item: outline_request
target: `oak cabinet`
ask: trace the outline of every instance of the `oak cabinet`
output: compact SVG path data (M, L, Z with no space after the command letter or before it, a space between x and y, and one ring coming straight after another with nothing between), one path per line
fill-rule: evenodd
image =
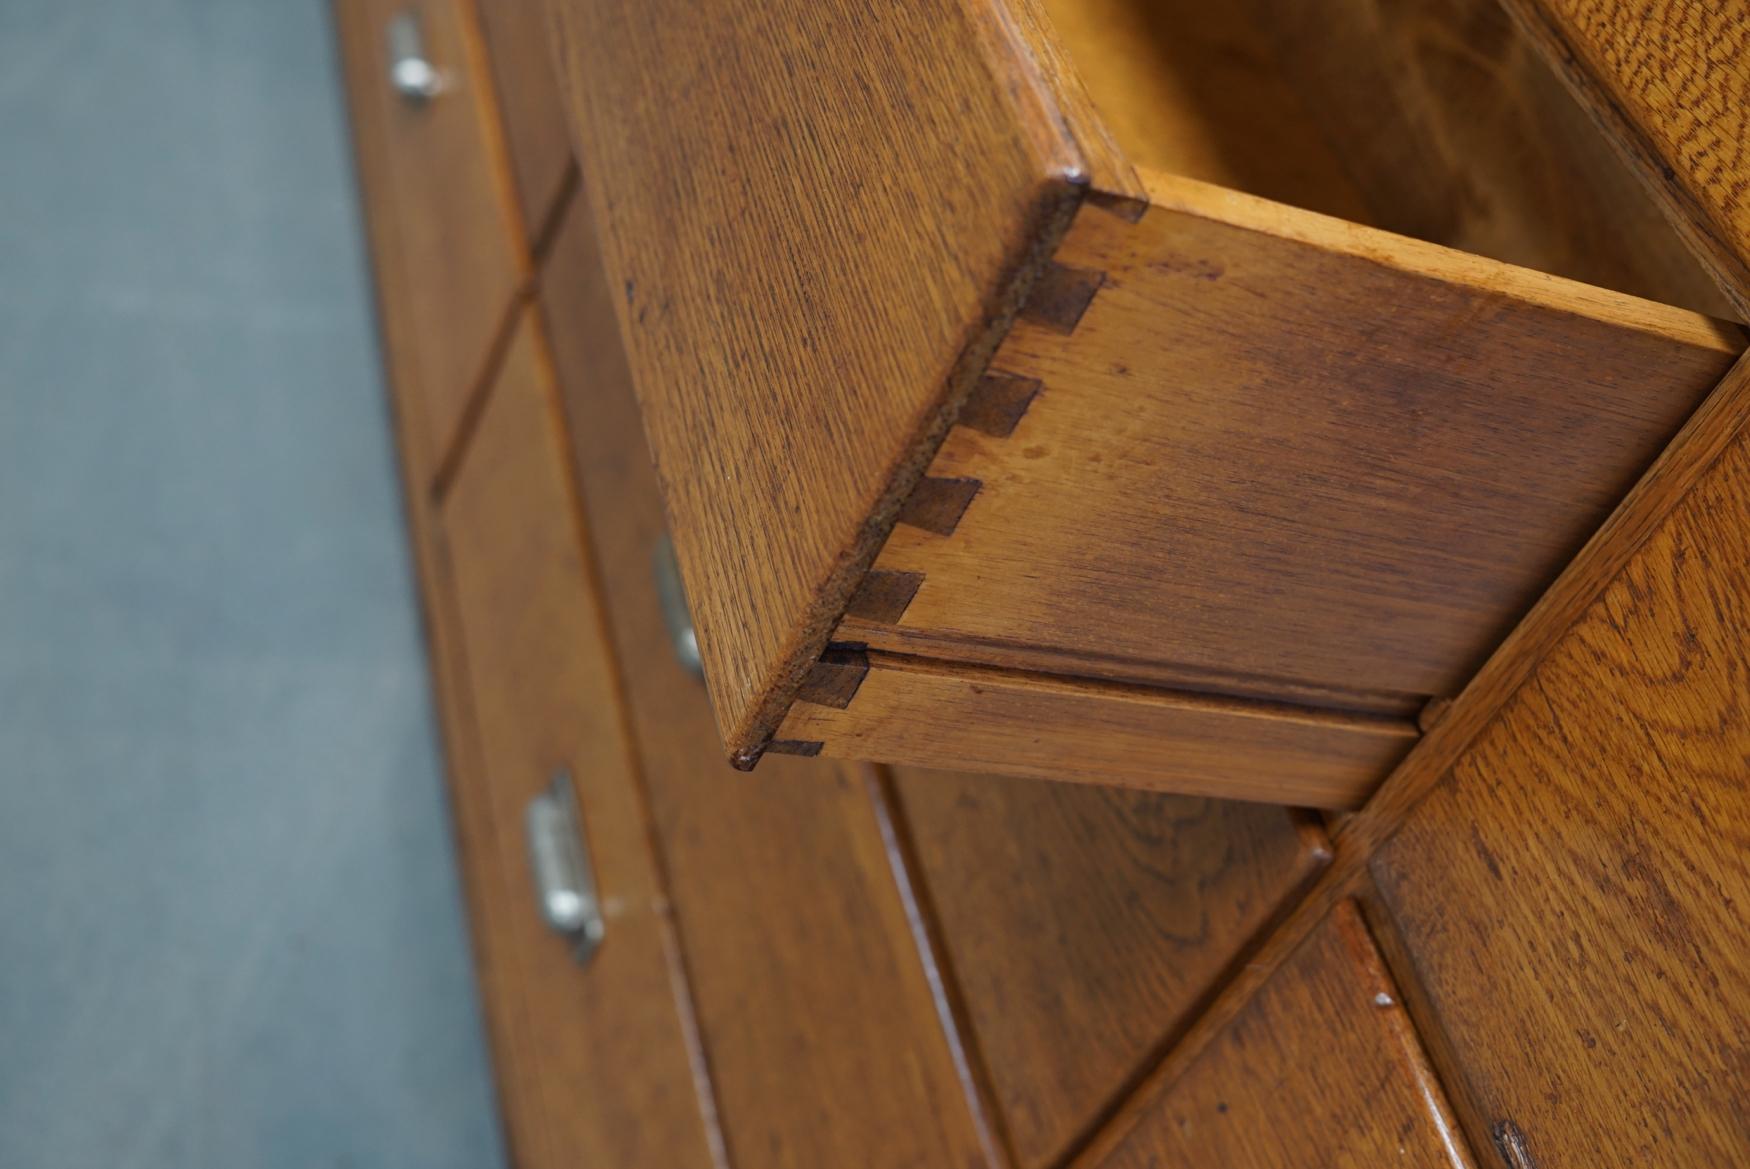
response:
M909 5L336 0L336 9L470 921L513 1164L749 1168L843 1165L1071 1169L1209 1162L1244 1169L1381 1163L1525 1169L1632 1162L1659 1167L1746 1161L1743 718L1750 367L1742 364L1742 166L1722 145L1743 117L1745 5L1554 0L921 0Z

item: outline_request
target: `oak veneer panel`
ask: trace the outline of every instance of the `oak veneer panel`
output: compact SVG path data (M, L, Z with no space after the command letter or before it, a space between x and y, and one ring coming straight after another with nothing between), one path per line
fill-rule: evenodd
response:
M1191 182L1142 172L1154 204L1136 225L1091 206L1079 213L1056 262L1104 279L1071 331L1019 321L991 366L1041 387L1006 438L957 426L930 465L930 478L979 480L980 488L948 537L901 523L883 547L876 568L922 577L893 629L930 639L932 652L955 658L953 642L1003 650L1014 668L1053 668L1037 650L1204 675L1208 689L1275 684L1356 688L1398 696L1454 694L1607 514L1744 348L1743 333L1708 318ZM863 628L839 636L881 643Z
M495 104L478 88L487 71L467 0L338 0L334 8L356 135L359 139L366 198L381 283L392 286L396 310L408 319L403 336L412 365L405 390L424 398L422 440L429 463L439 463L453 442L526 269L506 181ZM430 60L446 71L449 88L430 103L413 104L397 95L389 84L386 32L393 15L404 10L417 14Z
M1417 974L1490 1125L1513 1132L1540 1169L1622 1163L1655 1169L1744 1163L1750 1156L1750 946L1746 945L1746 906L1750 904L1750 794L1745 786L1750 724L1744 698L1750 660L1743 633L1750 620L1750 462L1741 439L1733 445L1575 624L1375 859L1373 872L1416 964Z
M1617 144L1640 166L1649 183L1671 212L1674 224L1708 261L1741 312L1750 312L1750 5L1741 0L1505 0Z
M534 1169L591 1163L709 1167L712 1162L670 974L665 904L658 885L605 630L584 564L546 375L526 321L512 342L458 476L441 506L443 560L452 590L479 753L477 770L456 785L459 813L490 841L468 859L487 916L474 924L483 949L493 950L485 1005L504 1041L497 1045L500 1075L511 1087L502 1097L520 1166ZM524 841L524 809L562 767L573 775L606 919L605 940L587 968L575 964L568 944L548 931L539 914Z
M1104 1169L1148 1169L1169 1165L1233 1166L1248 1169L1374 1169L1382 1164L1417 1169L1459 1169L1470 1164L1438 1083L1353 902L1344 901L1322 922L1173 1085L1156 1098L1098 1163Z
M1033 266L1052 245L1085 167L997 0L917 0L901 13L855 0L769 0L765 3L700 5L687 0L549 0L577 144L647 432L657 462L720 728L733 756L751 763L825 639L956 401L979 371Z
M651 573L652 551L664 528L654 474L638 433L638 415L586 218L573 214L562 225L542 280L541 297L552 330L577 468L592 518L589 526L660 839L730 1163L766 1167L973 1165L990 1163L989 1144L961 1080L962 1056L938 1020L938 1009L890 865L876 806L863 776L830 763L772 759L753 777L739 775L721 759L704 689L677 662L669 646Z
M538 240L552 217L563 194L572 153L544 7L540 0L476 0L478 17L492 69L505 138L515 176L518 200L525 228L531 240Z
M1417 731L1406 721L967 666L961 667L871 652L868 671L843 707L798 700L779 729L778 740L837 757L1123 786L1183 794L1332 808L1357 807L1412 745Z
M1229 967L1330 858L1321 832L1303 815L1274 807L956 773L901 770L894 777L920 870L1019 1164L1030 1169L1054 1164L1198 1009Z
M1496 0L1251 0L1258 26L1273 38L1283 78L1292 78L1331 151L1338 156L1367 204L1364 220L1378 227L1577 280L1721 316L1735 315L1715 283L1671 227L1647 188Z

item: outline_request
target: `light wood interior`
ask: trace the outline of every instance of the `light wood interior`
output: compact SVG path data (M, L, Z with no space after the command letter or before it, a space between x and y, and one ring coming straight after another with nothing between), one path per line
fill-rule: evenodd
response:
M1043 0L1058 35L1115 139L1137 167L1200 179L1512 263L1730 319L1737 315L1661 214L1652 197L1494 0L1244 0L1220 5L1197 0Z

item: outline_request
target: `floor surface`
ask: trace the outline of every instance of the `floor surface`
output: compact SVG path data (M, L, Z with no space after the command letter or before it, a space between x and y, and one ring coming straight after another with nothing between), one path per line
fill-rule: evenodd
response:
M0 1165L10 1169L492 1168L502 1161L460 903L381 376L351 158L326 0L0 0Z

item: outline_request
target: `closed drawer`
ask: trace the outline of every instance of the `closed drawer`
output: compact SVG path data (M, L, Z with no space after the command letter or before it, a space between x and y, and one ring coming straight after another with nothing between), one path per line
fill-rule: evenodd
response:
M703 686L676 656L653 576L653 555L664 533L661 507L611 318L612 294L603 281L586 218L567 216L542 275L541 300L555 331L555 353L616 649L626 665L628 700L674 906L724 1142L734 1163L761 1167L991 1165L990 1139L962 1077L961 1049L942 1024L927 950L921 956L908 901L893 875L885 807L863 769L825 761L779 760L755 777L737 776L721 758Z
M1406 1169L1465 1169L1472 1164L1444 1094L1354 903L1342 901L1175 1080L1144 1096L1088 1163L1107 1169L1148 1169L1165 1164L1243 1166L1247 1169L1295 1169L1305 1166L1402 1166Z
M1330 860L1329 846L1314 817L1278 807L953 773L901 770L893 776L917 863L1003 1123L1021 1169L1045 1169L1063 1159L1201 1012L1208 999Z
M538 244L562 200L572 156L569 134L551 56L551 45L542 4L528 0L509 3L489 0L479 5L478 14L490 61L523 221L530 240Z
M476 757L452 761L469 880L479 912L474 924L507 1126L519 1167L598 1164L708 1167L712 1163L671 976L675 958L624 727L612 658L579 542L562 449L534 329L526 319L516 331L463 462L440 507L442 562L460 629L460 652L477 744ZM582 964L574 940L556 935L542 918L531 864L528 809L558 783L571 785L577 823L557 826L585 843L603 922L599 945Z
M898 19L854 3L772 4L731 16L684 4L551 0L610 285L695 613L720 732L741 766L771 749L1108 781L1169 790L1337 805L1356 804L1407 749L1421 705L1457 691L1744 348L1743 332L1692 309L1725 310L1673 233L1490 0L1419 0L1382 19L1370 4L1211 6L1173 0L933 0ZM1419 50L1425 43L1454 44L1465 70Z
M515 230L493 105L481 88L489 83L467 0L337 0L335 10L345 65L386 329L406 368L396 370L403 400L426 463L434 466L450 448L472 392L477 388L527 266Z

